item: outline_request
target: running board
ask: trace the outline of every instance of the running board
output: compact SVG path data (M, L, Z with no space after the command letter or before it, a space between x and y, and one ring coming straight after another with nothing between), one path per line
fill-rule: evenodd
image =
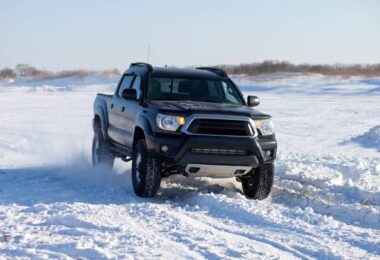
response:
M116 156L121 158L124 161L130 161L132 156L132 150L125 147L124 146L117 143L111 141L111 144L110 149L112 153Z

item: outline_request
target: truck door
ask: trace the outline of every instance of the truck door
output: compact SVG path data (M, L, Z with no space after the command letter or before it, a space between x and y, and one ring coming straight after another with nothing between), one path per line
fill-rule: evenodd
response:
M136 74L130 87L131 88L136 89L137 96L137 100L125 100L124 102L125 108L124 106L124 110L122 113L123 126L125 127L125 131L127 132L126 137L123 141L123 145L127 147L132 148L133 143L133 139L136 121L136 118L140 112L142 108L140 104L141 92L141 76L137 75Z
M108 136L114 141L120 144L125 144L128 139L128 135L130 134L127 129L126 122L124 119L124 112L126 108L126 104L128 101L122 98L122 91L127 88L130 88L134 78L134 75L130 74L125 74L122 78L117 89L114 94L108 108L109 114L109 119Z

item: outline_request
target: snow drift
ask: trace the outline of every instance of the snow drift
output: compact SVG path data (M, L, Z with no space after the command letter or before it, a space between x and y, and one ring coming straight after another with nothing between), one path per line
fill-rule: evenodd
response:
M353 141L358 143L364 147L369 148L374 148L380 151L380 125L379 125L372 128L368 131L362 135L358 136L359 137L352 138L352 142Z

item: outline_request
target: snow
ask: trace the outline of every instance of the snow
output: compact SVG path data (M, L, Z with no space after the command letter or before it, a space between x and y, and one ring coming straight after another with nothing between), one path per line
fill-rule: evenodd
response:
M178 175L164 180L158 196L151 199L142 199L134 195L130 179L130 164L117 161L113 171L92 168L90 163L92 103L97 91L111 93L118 79L102 78L75 78L52 81L17 81L0 84L0 258L78 258L91 259L114 258L239 258L251 259L262 258L304 259L379 258L380 252L380 90L380 78L346 78L296 74L272 74L252 77L234 76L235 80L246 94L258 95L262 101L259 109L272 115L279 144L275 184L271 197L264 201L249 200L242 194L240 184L233 179L221 180L202 178L193 180Z
M362 135L352 138L352 141L356 142L360 144L365 147L372 148L374 148L380 151L380 125L377 125Z

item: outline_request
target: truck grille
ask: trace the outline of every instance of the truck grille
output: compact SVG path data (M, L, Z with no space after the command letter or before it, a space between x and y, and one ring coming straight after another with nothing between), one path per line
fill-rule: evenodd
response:
M208 119L195 119L190 125L188 129L190 133L198 134L213 135L220 135L241 136L250 136L253 134L250 126L247 121L230 120Z

